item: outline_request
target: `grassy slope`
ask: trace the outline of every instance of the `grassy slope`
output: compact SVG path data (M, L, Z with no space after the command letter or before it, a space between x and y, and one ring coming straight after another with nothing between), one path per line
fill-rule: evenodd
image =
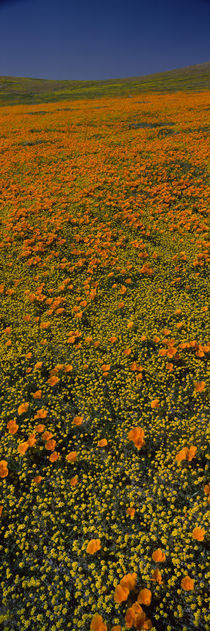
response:
M139 77L132 77L125 79L115 79L100 81L65 81L3 76L0 77L0 104L5 105L23 103L37 103L50 101L69 100L80 98L97 98L101 96L107 96L130 95L153 91L165 92L185 90L204 90L209 89L210 65L210 61L206 63L195 65L180 69Z

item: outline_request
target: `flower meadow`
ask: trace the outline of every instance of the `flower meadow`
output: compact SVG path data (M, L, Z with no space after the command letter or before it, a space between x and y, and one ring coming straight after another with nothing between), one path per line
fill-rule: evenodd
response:
M0 518L1 590L0 623L3 631L125 631L129 629L160 631L205 631L208 627L207 523L209 499L207 402L208 318L207 285L208 247L207 170L208 92L147 93L131 98L101 98L97 100L6 106L0 108L1 237L0 246L0 342L1 364L0 409Z

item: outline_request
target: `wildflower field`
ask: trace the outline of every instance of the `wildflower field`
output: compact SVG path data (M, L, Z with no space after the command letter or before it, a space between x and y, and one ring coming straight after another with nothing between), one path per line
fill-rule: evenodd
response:
M207 517L209 500L207 403L208 315L207 284L208 245L207 178L208 92L151 93L122 97L0 107L0 212L1 230L0 253L0 350L1 358L0 409L0 524L1 586L0 627L3 631L125 631L129 629L160 631L207 631L208 627L207 555L208 551Z

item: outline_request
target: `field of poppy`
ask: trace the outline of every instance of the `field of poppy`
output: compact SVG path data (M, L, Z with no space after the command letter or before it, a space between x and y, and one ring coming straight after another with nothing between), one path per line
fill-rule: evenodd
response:
M127 97L25 105L4 106L0 110L1 235L0 248L0 342L1 364L0 414L0 538L2 602L0 608L0 624L3 631L125 631L129 629L161 631L206 631L208 627L207 548L207 519L210 489L208 474L207 413L208 305L207 300L208 232L207 197L208 160L208 93L204 92L148 93Z

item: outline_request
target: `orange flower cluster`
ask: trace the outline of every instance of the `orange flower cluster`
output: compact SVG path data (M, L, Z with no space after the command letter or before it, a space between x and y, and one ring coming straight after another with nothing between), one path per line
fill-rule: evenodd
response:
M137 575L135 572L132 574L128 574L123 577L120 582L116 587L114 595L114 598L115 602L120 603L127 600L128 596L130 592L134 588L136 584Z
M118 610L121 602L125 618L122 628L151 629L150 616L157 627L170 628L178 601L176 580L184 557L186 564L178 587L192 593L195 585L199 586L199 601L205 591L205 509L210 497L210 485L206 482L204 420L206 397L205 365L210 347L204 340L208 307L203 303L208 259L208 233L205 186L207 94L190 94L145 95L143 100L116 99L73 103L71 109L51 103L40 105L2 108L0 142L1 188L6 211L1 217L3 235L0 244L0 261L6 274L0 288L1 299L0 329L3 369L2 378L7 394L2 416L2 448L0 476L6 504L1 503L2 525L9 524L15 537L18 518L25 524L24 513L30 510L32 492L34 510L23 534L25 545L20 553L26 563L30 555L31 529L39 530L40 546L45 540L41 513L48 502L50 547L60 513L60 540L64 566L71 554L65 533L65 525L72 513L79 531L77 544L90 580L90 586L84 581L82 598L70 604L74 629L82 625L83 606L90 587L95 614L91 623L91 631L121 631L121 625L103 620L103 611ZM22 599L30 627L41 607L43 629L48 625L49 594L44 579L42 592L38 590L31 609L26 588ZM205 613L194 594L181 593L183 616L180 625L187 628L198 611ZM142 587L138 594L135 571L114 582L113 595L102 596L112 584L112 572L126 567L129 553L131 569L140 563L142 584L153 588ZM19 567L1 584L14 611L19 599ZM113 556L107 565L107 552L99 538L84 542L84 535L98 523L98 538L114 532ZM16 471L21 472L15 500L16 510L12 511ZM52 573L53 590L60 600L62 588ZM186 497L187 514L179 500L179 489ZM38 564L41 582L45 573L44 560ZM2 549L4 568L8 562L8 553L5 545ZM133 480L130 486L121 475L123 470ZM193 460L199 450L197 479ZM168 518L175 529L172 536L167 528ZM68 626L68 611L63 614L63 627ZM74 567L69 564L70 582L74 579ZM181 417L180 409L187 409L187 419ZM92 570L97 565L99 581ZM183 460L188 466L177 468ZM39 556L34 549L34 563Z
M153 625L151 620L147 618L146 614L143 610L140 604L136 601L132 606L127 609L125 617L126 628L129 629L133 627L139 631L145 631L151 629Z
M176 454L176 461L178 462L182 462L183 460L187 460L189 463L195 456L197 451L197 447L193 445L192 444L189 448L185 447Z

